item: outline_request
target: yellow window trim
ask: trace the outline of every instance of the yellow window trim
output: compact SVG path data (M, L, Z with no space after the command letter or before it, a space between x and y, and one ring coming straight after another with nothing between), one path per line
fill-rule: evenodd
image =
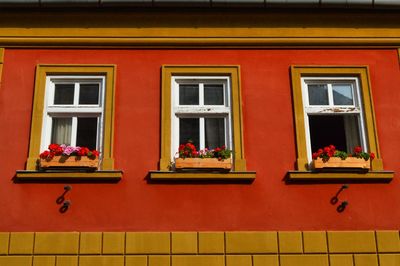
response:
M230 76L231 80L232 110L233 145L234 147L234 171L246 171L246 162L244 154L242 112L242 105L240 79L240 66L221 66L175 65L164 65L162 68L162 92L161 121L161 159L160 157L159 167L161 171L168 171L171 163L171 80L174 75L206 75L210 76L212 75L219 76L223 75Z
M310 76L324 76L322 77L331 76L345 76L358 77L360 82L364 114L365 118L365 128L368 141L368 151L375 153L376 157L372 162L372 171L379 171L383 170L383 164L379 148L378 135L377 133L372 94L369 77L369 71L367 66L292 66L291 68L292 90L296 133L297 155L297 170L302 171L308 170L307 166L308 164L307 153L304 118L305 117L302 99L301 77Z
M102 75L106 77L105 91L104 114L104 133L103 131L104 140L102 155L103 156L101 168L103 170L112 170L114 166L113 152L112 148L113 144L114 120L114 107L115 85L116 65L73 65L39 64L36 69L35 89L32 116L29 152L26 169L29 170L36 170L36 163L40 150L40 146L42 130L42 125L45 96L46 78L49 75Z
M4 57L4 50L5 52L4 48L0 48L0 85L1 83L2 71L3 67Z

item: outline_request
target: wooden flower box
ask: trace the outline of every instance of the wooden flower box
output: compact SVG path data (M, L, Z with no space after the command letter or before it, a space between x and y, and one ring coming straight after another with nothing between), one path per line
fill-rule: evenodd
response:
M99 164L99 160L98 157L97 157L93 159L86 156L55 156L50 160L44 159L40 159L40 168L46 169L53 168L82 168L97 169Z
M175 161L175 169L179 170L188 169L211 169L230 170L232 167L232 160L231 158L227 159L219 160L216 158L176 158Z
M322 158L318 158L315 160L313 160L314 169L335 168L345 168L364 169L370 169L371 165L370 160L366 160L362 158L348 157L346 159L342 160L341 158L337 157L331 157L328 161L324 162Z

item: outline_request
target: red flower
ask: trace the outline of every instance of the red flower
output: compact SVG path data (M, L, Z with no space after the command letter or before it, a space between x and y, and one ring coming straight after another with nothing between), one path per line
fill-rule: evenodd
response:
M332 150L336 150L336 147L335 146L331 144L330 146L329 144L329 148Z
M324 150L322 150L326 153L329 153L331 149L328 147L324 147Z
M375 159L375 154L374 153L370 153L370 158L371 160Z
M312 154L312 157L314 160L318 158L319 156L319 154L315 152L315 153Z
M94 151L90 151L92 152L92 156L97 157L99 156L99 152L96 150L92 150Z
M362 148L359 146L358 146L354 148L354 153L356 153L357 154L362 152Z
M182 151L185 147L185 145L181 144L179 147L179 151Z
M78 156L86 156L88 154L89 150L87 147L81 147L79 151L77 153Z
M220 152L221 150L222 149L218 147L213 150L216 152Z
M56 148L53 152L56 154L54 155L62 155L63 151L63 148L59 146L60 147Z
M50 144L48 147L48 149L52 152L54 152L60 148L60 145L58 144Z
M40 158L43 159L47 159L50 155L51 154L50 151L47 150L45 151L40 154Z

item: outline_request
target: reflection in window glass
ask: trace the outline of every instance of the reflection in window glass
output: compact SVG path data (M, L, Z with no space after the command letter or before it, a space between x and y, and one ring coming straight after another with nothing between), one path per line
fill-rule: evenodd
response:
M217 84L213 85L209 84L205 84L204 87L204 104L207 105L222 105L224 104L224 100L223 85L221 84Z
M225 131L224 118L205 118L205 147L210 148L208 149L213 149L217 147L222 147L220 146L225 145Z
M74 84L55 84L54 99L54 104L73 104L74 102Z
M71 117L67 118L54 118L56 117L52 118L52 128L51 139L51 143L63 144L70 145L71 143L72 118Z
M98 104L99 102L99 84L82 84L80 85L79 98L79 104Z
M328 88L326 84L309 84L308 87L309 104L312 105L329 105L328 92Z
M92 149L96 149L97 131L97 126L98 118L96 117L89 117L81 118L83 117L78 117L76 146L85 146L92 150Z
M179 87L179 105L199 105L199 88L198 84L180 84Z
M352 88L351 84L333 84L332 86L333 92L333 96L334 104L337 105L353 105L353 95Z
M200 132L199 125L199 118L180 118L179 121L179 143L182 144L186 143L190 141L195 145L198 150L200 145L199 136Z

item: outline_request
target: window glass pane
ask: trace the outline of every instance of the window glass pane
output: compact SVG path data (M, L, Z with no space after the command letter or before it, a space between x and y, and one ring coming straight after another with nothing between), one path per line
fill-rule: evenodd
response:
M199 118L180 118L179 121L179 144L184 144L191 140L198 150L199 148Z
M205 147L210 148L208 149L213 149L217 147L222 147L220 146L225 145L225 133L224 118L205 118Z
M351 84L333 84L332 86L333 92L333 96L334 104L337 105L353 105L353 97L352 88Z
M71 117L69 118L52 118L52 128L51 143L62 144L70 145L71 143L71 135L72 123L72 119Z
M179 87L179 105L199 105L199 88L198 84L180 84Z
M224 104L223 85L221 84L217 84L213 85L209 84L205 84L204 87L204 104L207 105L222 105Z
M99 102L99 84L80 84L79 99L79 104L98 104Z
M54 104L73 104L74 102L74 84L55 84L54 99Z
M92 149L96 149L97 131L97 126L98 118L96 117L91 117L89 118L78 118L77 130L77 134L76 145L79 146L83 146L87 147L92 150Z
M314 152L321 148L332 144L339 150L350 152L352 152L353 145L359 145L360 142L358 121L357 116L352 115L353 119L349 119L344 115L310 115L309 118L310 133L311 141L312 152Z
M328 88L326 84L309 84L308 86L309 104L312 105L329 105L328 94Z

